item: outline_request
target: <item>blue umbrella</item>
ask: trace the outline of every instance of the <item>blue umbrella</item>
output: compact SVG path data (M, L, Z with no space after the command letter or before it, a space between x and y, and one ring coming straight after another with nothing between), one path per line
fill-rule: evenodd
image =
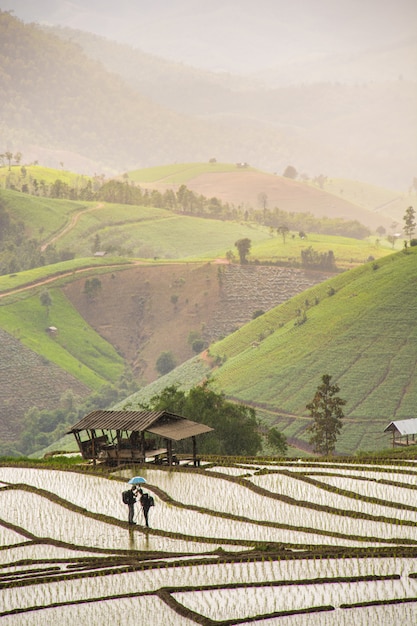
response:
M133 484L131 485L146 483L146 482L145 478L138 476L131 478L128 482L128 484Z

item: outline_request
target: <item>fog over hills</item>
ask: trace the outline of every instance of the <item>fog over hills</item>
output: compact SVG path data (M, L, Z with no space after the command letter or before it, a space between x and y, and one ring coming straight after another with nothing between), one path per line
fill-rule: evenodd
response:
M141 0L121 0L116 4L107 0L44 0L34 3L29 0L2 0L2 9L13 10L16 16L24 20L85 30L166 58L209 70L247 74L266 69L292 67L305 68L303 76L299 71L296 81L309 81L311 68L318 65L322 67L319 80L333 80L334 76L326 75L327 69L356 61L355 81L364 79L362 60L369 55L380 58L378 73L365 79L381 79L388 68L384 54L389 48L394 57L398 55L396 71L408 79L416 78L408 71L416 65L415 50L416 40L417 6L413 0L402 0L382 3L377 0L341 0L335 4L333 0L294 0L290 2L279 0L211 0L155 0L148 2ZM414 56L410 47L414 42Z
M15 44L3 50L3 104L0 108L4 144L0 150L22 151L24 158L37 159L54 168L61 163L82 173L113 172L175 162L210 160L246 163L272 173L281 174L289 163L308 177L323 175L357 179L405 192L417 174L417 35L417 4L411 0L380 4L376 0L332 2L328 0L285 3L280 0L205 2L198 0L121 1L116 5L108 1L0 0L0 10L8 11L24 23L28 35L16 28ZM78 50L62 52L52 41L34 36L32 22L42 26L46 35L55 35L76 43ZM44 49L35 53L29 50L35 45ZM34 107L33 81L37 100Z

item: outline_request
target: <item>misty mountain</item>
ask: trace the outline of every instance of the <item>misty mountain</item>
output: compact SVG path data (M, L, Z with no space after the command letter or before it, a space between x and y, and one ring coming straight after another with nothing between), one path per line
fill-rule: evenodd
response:
M230 162L245 161L266 171L282 173L288 164L293 164L299 172L312 176L320 174L348 177L406 189L415 174L417 160L415 143L408 140L416 123L416 86L404 80L362 85L318 84L268 89L252 79L206 72L161 59L91 34L58 29L59 38L32 25L27 25L2 12L0 23L1 86L4 95L0 110L3 121L3 149L22 152L25 159L36 159L55 168L61 161L68 167L88 173L103 171L119 173L129 169L173 162L215 159Z
M355 71L349 75L354 81L394 79L401 74L408 80L415 79L417 6L414 0L398 0L394 3L382 3L377 0L339 0L336 5L332 0L293 1L279 0L211 0L155 0L148 2L121 0L116 5L108 0L44 0L40 3L31 3L26 0L3 0L4 7L12 10L23 20L52 25L58 25L95 33L154 55L200 68L248 75L268 69L281 70L281 85L294 83L293 71L298 68L296 82L326 81L337 80L344 82L349 78L343 67L349 58L356 61ZM369 55L377 56L382 47L395 48L400 52L401 43L411 37L414 43L413 51L404 49L387 64L387 58L380 58L370 75ZM314 67L316 71L312 77L310 70Z

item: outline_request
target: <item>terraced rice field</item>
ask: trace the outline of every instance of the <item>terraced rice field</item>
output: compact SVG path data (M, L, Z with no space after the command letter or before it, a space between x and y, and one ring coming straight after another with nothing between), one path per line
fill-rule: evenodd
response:
M399 625L417 623L417 464L402 462L394 464L304 463L204 465L200 468L133 468L98 474L91 468L85 471L65 471L0 465L0 614L2 626L99 624L205 626L241 624L296 626ZM150 511L150 529L145 528L138 510L136 526L127 526L127 508L120 499L128 479L137 473L146 477L146 489L153 494L157 505Z

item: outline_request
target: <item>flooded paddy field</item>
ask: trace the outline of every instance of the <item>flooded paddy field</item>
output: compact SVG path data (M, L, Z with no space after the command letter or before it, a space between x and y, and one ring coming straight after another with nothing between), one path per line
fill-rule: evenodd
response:
M413 496L417 486L416 464L380 465L301 463L244 464L182 468L135 467L105 472L91 469L72 471L0 465L0 614L2 626L96 624L111 623L159 625L236 624L324 626L378 623L382 626L417 622L417 507ZM129 478L138 474L145 476L145 488L156 500L149 514L150 528L146 528L138 503L134 526L127 525L127 507L120 498Z

